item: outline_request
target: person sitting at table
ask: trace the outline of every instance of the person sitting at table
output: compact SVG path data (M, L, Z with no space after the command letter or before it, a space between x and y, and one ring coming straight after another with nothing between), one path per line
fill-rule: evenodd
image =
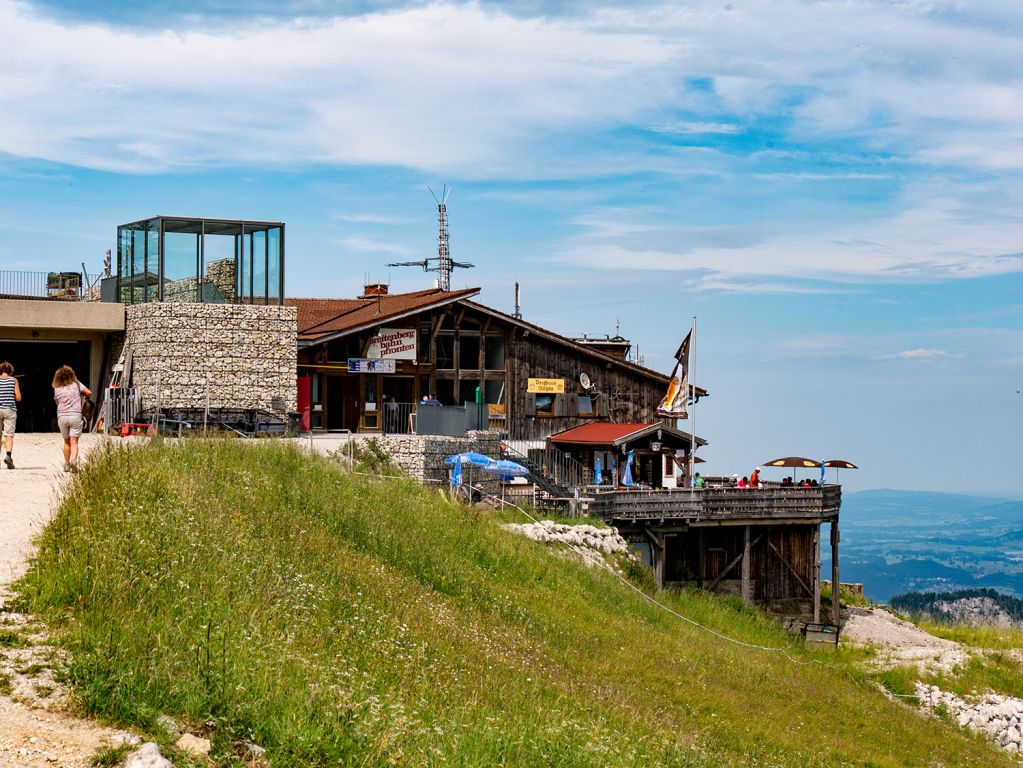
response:
M696 472L694 476L693 487L696 488L701 489L705 487L705 483L704 479L699 472Z
M810 483L808 479L805 478L800 482L799 487L803 488L807 488L811 487Z
M749 488L749 482L748 477L744 476L738 481L737 486L739 488Z

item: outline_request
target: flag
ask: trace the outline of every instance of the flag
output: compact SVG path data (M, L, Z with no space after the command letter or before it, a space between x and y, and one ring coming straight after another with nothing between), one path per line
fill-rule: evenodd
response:
M633 477L631 469L634 459L634 451L629 451L627 455L622 481L622 485L627 486L632 486L634 483Z
M683 419L688 417L687 407L690 393L689 370L689 354L692 329L685 337L676 354L677 364L671 378L666 395L657 408L657 415Z

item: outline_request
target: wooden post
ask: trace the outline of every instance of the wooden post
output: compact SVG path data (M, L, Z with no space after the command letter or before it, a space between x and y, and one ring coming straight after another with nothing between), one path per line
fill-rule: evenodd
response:
M656 584L663 589L665 581L666 537L662 535L657 536L659 547L655 548L657 551L657 557L654 574Z
M839 558L839 546L840 536L837 516L831 524L832 569L832 623L837 626L840 624L840 595Z
M813 540L814 557L813 576L813 621L815 624L820 623L820 568L821 564L820 553L820 528L819 524L814 527Z
M741 595L743 602L749 604L751 601L751 588L750 581L751 557L750 528L748 525L744 527L744 545L741 570L742 577Z
M704 554L705 540L704 531L701 527L698 531L697 572L697 588L703 588L704 584L704 575L705 565Z

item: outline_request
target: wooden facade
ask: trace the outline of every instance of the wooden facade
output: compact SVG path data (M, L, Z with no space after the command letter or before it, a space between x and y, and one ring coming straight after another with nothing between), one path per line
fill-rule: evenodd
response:
M365 297L346 314L303 328L303 300L288 300L299 305L299 388L308 387L309 427L316 430L387 431L387 406L400 408L399 432L414 426L414 413L425 394L432 393L444 406L476 402L477 388L489 415L489 428L505 431L511 440L542 440L551 434L589 421L650 422L657 420L655 411L667 387L668 377L467 299L466 292L436 292ZM393 373L352 373L348 360L367 357L372 341L381 329L415 331L415 349L413 359L395 359ZM557 380L562 391L549 393L529 392L529 379ZM380 312L373 315L374 300Z

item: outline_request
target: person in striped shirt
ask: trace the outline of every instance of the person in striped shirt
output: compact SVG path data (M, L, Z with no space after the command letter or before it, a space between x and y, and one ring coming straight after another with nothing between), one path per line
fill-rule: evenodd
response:
M2 433L6 451L4 463L8 469L15 469L12 455L17 416L17 404L21 399L20 385L14 375L13 365L9 361L5 361L0 364L0 421L2 421Z

